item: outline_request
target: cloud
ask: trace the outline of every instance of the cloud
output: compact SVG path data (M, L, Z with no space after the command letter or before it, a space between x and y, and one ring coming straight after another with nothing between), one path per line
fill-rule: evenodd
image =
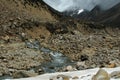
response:
M52 7L57 10L61 12L65 11L66 10L72 10L77 8L81 9L85 9L90 11L91 10L97 5L98 5L104 10L108 9L112 7L118 3L120 3L120 0L42 0Z

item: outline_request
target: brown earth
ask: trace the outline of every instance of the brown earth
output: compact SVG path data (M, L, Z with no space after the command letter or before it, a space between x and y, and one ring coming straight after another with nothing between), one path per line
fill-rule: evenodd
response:
M72 60L78 62L85 62L86 67L84 67L84 69L94 67L109 67L109 65L114 64L116 65L113 67L120 66L120 36L120 28L118 27L114 27L99 25L94 24L96 23L82 23L75 20L63 18L60 18L60 16L54 15L54 12L50 11L49 8L40 1L36 3L31 0L10 0L4 1L6 0L0 0L0 63L1 61L0 68L0 75L7 75L5 74L11 75L14 77L21 77L21 76L15 76L20 73L24 75L29 74L29 69L39 65L43 62L47 61L51 60L50 59L49 55L45 55L44 53L34 49L28 49L24 43L27 40L35 40L35 39L39 40L42 46L47 47L53 50L62 52L63 54L67 56ZM27 75L22 77L27 77L32 76L30 75ZM78 69L79 71L80 67L79 65ZM32 74L35 75L38 73L34 73L36 74Z

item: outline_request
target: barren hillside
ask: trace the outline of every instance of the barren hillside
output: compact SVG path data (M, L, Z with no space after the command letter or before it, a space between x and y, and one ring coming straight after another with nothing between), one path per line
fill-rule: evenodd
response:
M105 26L105 25L92 22L79 21L78 19L72 19L72 18L67 16L67 17L61 15L61 13L57 12L40 0L0 0L0 63L1 61L0 68L0 79L7 78L19 78L36 76L45 73L52 71L50 72L58 72L87 69L89 68L102 67L109 67L111 68L120 66L120 33L120 27L109 26ZM70 65L70 69L68 69L69 67ZM72 65L72 70L71 68Z
M14 32L10 30L14 30L16 31L22 27L24 28L29 27L39 26L40 23L52 22L56 22L57 20L55 18L45 5L43 5L42 1L38 2L35 3L35 1L29 0L6 0L8 1L4 0L1 0L0 3L0 26L1 24L0 29L1 36L3 32L15 33Z

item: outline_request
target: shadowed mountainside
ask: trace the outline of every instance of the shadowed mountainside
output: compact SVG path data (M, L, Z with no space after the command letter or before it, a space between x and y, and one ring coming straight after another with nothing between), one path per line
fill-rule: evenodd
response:
M102 23L109 25L116 26L120 26L120 3L110 9L106 11L102 11L101 9L101 12L99 8L98 10L98 8L93 10L94 11L90 11L92 12L90 13L95 15L95 17L93 17L93 21L99 22ZM95 12L96 12L96 13L95 14Z
M78 12L79 10L64 12L62 13L65 15L70 16L81 21L86 21L91 22L92 21L99 24L103 24L109 26L115 26L119 27L120 25L120 3L111 8L107 10L103 10L98 6L97 6L90 11L90 12L85 10L80 14L78 14Z

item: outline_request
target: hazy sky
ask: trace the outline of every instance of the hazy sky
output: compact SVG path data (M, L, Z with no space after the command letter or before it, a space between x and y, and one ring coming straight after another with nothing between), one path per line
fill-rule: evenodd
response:
M102 9L106 10L104 9L109 9L110 8L118 3L120 3L120 0L42 0L44 1L52 7L57 10L62 12L62 11L75 9L76 8L82 9L86 9L90 11L92 9L97 5L99 5Z

